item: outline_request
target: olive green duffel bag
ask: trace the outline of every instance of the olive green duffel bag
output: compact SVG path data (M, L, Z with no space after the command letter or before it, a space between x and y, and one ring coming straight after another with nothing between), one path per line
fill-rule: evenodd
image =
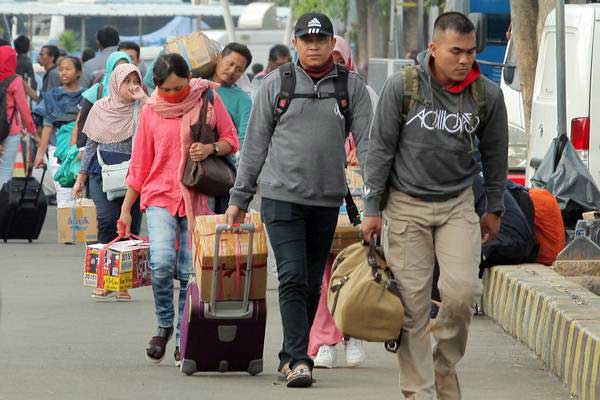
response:
M398 340L404 319L404 311L397 284L383 257L376 248L374 239L370 245L357 243L348 247L339 253L333 265L328 295L328 306L337 327L345 336L373 342L386 342Z

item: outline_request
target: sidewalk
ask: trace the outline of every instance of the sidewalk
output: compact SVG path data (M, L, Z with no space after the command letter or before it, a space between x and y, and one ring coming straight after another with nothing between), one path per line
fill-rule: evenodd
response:
M397 364L394 356L384 350L381 344L367 345L368 359L361 369L315 370L316 386L308 391L287 389L276 379L276 355L282 340L280 322L275 291L270 289L268 299L269 311L264 373L255 377L244 374L216 374L184 376L172 364L173 341L169 345L167 355L160 366L149 365L144 358L144 347L155 329L151 288L134 289L132 303L96 303L89 298L90 289L82 287L83 245L68 246L56 244L56 209L51 206L41 239L31 244L19 241L0 244L0 400L141 399L251 399L305 399L311 396L321 399L401 399L397 383ZM568 391L531 351L508 335L494 322L484 317L475 317L467 355L458 368L465 400L506 400L510 399L547 400L569 399Z

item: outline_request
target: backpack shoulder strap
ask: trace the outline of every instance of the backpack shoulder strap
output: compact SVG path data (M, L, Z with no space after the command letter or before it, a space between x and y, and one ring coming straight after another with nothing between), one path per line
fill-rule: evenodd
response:
M352 123L352 116L350 112L350 103L348 89L348 83L349 71L345 66L337 65L337 77L333 81L334 85L335 95L340 111L344 117L345 121L345 132L347 137L350 130Z
M486 123L487 115L487 110L485 90L485 82L483 77L479 76L470 86L471 95L474 101L475 105L474 115L478 117L480 121L480 126Z
M98 83L98 87L96 101L101 99L103 96L103 90L104 88L102 83Z
M18 76L15 74L12 75L4 79L0 84L0 91L3 93L0 93L0 94L4 93L6 89L12 82Z
M275 100L274 117L274 127L279 122L282 115L286 112L289 107L290 102L294 94L296 82L295 68L291 61L280 66L278 69L281 81L280 91Z
M403 67L401 71L402 78L403 84L403 96L402 113L404 120L407 116L411 109L415 106L418 101L421 101L419 95L419 78L417 69L414 65L410 64Z

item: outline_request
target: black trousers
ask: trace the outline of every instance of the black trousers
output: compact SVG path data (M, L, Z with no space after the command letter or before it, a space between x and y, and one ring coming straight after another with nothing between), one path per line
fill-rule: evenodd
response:
M274 252L278 270L279 282L279 301L284 337L283 348L279 354L280 368L289 361L291 369L301 361L312 368L314 362L307 353L310 329L314 319L319 302L320 290L324 268L330 251L340 208L309 206L263 198L261 205L262 220L266 225Z

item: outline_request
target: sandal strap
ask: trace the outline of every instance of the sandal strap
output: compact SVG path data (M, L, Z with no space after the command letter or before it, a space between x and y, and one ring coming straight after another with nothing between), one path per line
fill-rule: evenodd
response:
M170 327L158 327L157 330L155 337L151 338L153 339L156 337L165 338L163 339L169 340L173 333L173 328L172 326Z

